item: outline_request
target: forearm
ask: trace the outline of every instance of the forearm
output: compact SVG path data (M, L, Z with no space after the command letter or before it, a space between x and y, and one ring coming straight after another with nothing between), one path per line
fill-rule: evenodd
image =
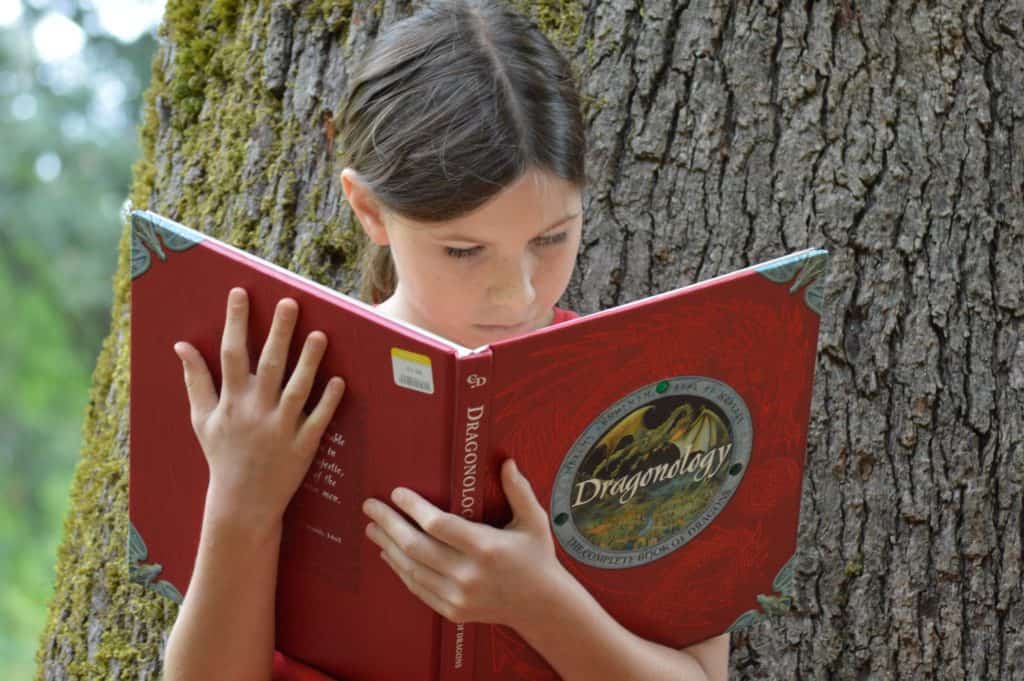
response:
M218 506L213 494L208 493L196 563L189 588L168 641L164 665L164 681L190 681L196 679L243 679L247 681L269 680L274 643L274 603L277 567L281 534L281 523L249 522Z
M647 681L708 681L708 676L695 657L684 652L648 641L631 633L612 618L578 581L564 570L547 588L549 592L542 597L553 605L546 608L546 616L517 629L529 645L548 661L564 681L640 680Z

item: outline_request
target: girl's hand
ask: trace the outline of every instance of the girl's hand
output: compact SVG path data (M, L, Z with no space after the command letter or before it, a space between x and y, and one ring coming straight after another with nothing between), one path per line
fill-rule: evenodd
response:
M470 521L458 515L442 511L414 491L396 487L391 496L393 502L415 520L419 527L412 525L387 504L371 498L364 503L363 510L374 521L366 527L366 535L382 549L381 556L413 593L439 614L454 622L498 623L520 629L543 615L543 606L529 597L546 580L559 580L563 569L556 557L546 512L536 498L528 481L510 459L504 462L501 472L502 485L514 515L512 522L502 529Z
M308 417L302 411L310 392L318 366L328 343L325 333L316 330L308 335L296 366L285 388L281 388L290 343L298 314L298 304L290 297L280 300L254 376L251 372L247 347L248 301L245 289L233 288L229 294L221 347L222 383L219 398L203 356L187 342L177 342L173 348L183 363L192 424L208 463L210 476L208 501L214 498L220 510L247 522L271 524L279 521L309 467L321 437L342 396L345 382L335 376L329 381L318 404Z

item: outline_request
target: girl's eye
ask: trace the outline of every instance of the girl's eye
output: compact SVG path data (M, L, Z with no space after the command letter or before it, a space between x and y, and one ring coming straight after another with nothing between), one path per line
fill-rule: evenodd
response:
M471 256L477 253L482 248L479 246L475 246L470 248L462 248L446 247L446 251L448 255L457 258L463 258Z
M474 256L482 250L481 245L468 248L445 247L447 255L457 258L464 258ZM543 236L536 238L533 243L542 246L548 246L564 242L567 238L568 232L561 232L556 234Z
M568 235L568 232L560 232L555 234L538 237L535 241L538 244L544 246L560 243L565 241Z

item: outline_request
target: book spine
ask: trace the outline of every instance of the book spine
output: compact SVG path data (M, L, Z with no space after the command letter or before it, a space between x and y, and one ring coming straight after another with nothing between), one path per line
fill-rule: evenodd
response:
M482 471L486 469L483 464L488 454L489 435L492 353L488 350L455 360L455 390L451 460L451 497L449 511L472 521L479 522L483 519ZM456 624L442 617L440 668L439 681L470 681L474 680L475 623Z

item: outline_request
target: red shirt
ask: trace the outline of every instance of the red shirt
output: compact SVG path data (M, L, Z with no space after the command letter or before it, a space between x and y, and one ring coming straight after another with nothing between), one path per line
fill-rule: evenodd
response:
M335 680L314 669L294 660L275 650L273 661L272 681L335 681ZM551 324L557 324L580 316L571 310L555 307L554 314Z
M554 307L554 316L552 320L551 325L557 324L568 320L576 318L579 316L576 312L558 307Z

